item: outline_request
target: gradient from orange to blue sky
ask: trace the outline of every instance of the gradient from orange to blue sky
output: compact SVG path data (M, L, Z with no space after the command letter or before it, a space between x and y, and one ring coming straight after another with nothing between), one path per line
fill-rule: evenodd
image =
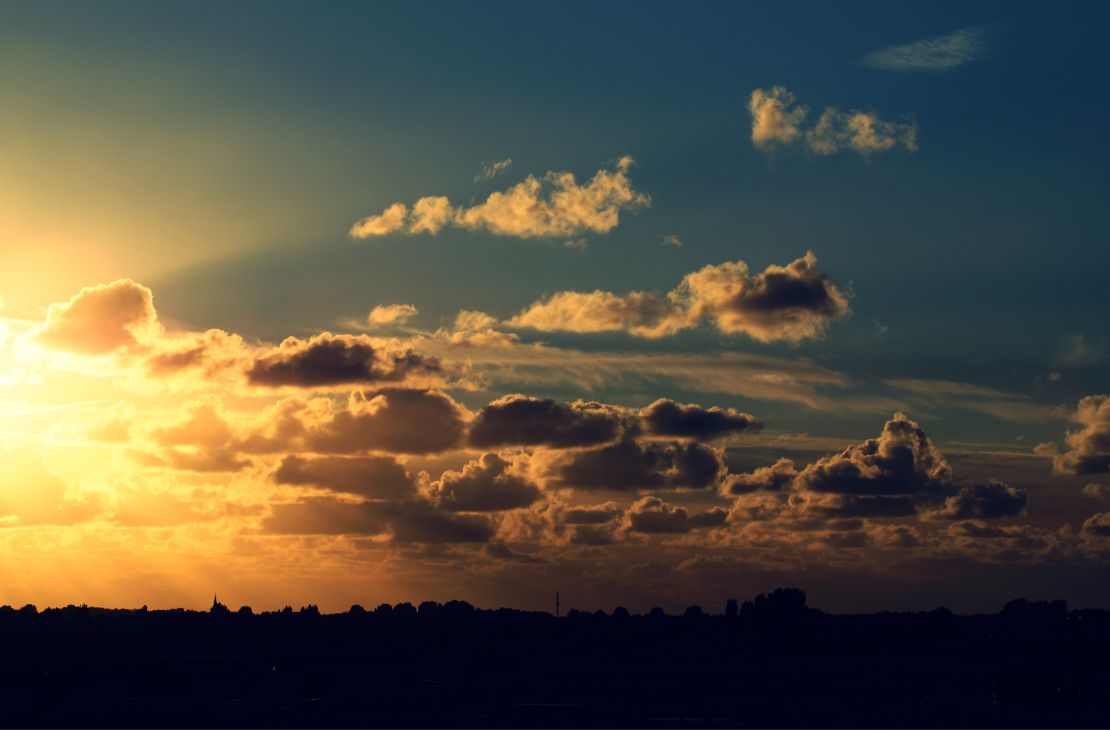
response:
M814 605L839 610L917 607L992 609L1019 593L1095 606L1110 602L1110 355L1106 352L1108 180L1105 8L1097 3L863 3L760 6L729 3L44 3L0 6L0 603L205 606L212 593L259 608L433 599L546 609L557 585L568 608L710 605L791 583L807 589Z

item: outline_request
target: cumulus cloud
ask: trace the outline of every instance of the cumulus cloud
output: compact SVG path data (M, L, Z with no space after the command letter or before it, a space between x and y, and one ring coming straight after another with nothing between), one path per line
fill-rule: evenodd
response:
M871 112L856 110L843 111L836 107L828 107L822 111L816 123L808 129L803 128L809 108L801 105L795 106L795 96L784 88L777 86L769 90L755 89L750 96L748 106L752 121L751 140L757 148L769 152L780 149L801 148L815 154L824 156L847 150L857 152L865 157L901 146L911 153L917 149L917 126L912 121L896 122L885 120Z
M748 473L730 474L722 483L722 494L726 496L745 494L757 491L778 492L793 483L798 473L792 460L783 458L770 466L758 468Z
M660 398L643 409L640 414L647 432L654 435L690 438L704 441L724 437L743 432L757 431L763 426L752 415L740 412L732 408L724 409L713 407L706 408L696 404L681 404L669 399Z
M369 313L367 317L367 323L371 326L387 326L404 324L418 313L415 306L407 304L376 305Z
M157 336L161 329L153 303L153 296L149 289L129 279L123 279L106 284L84 288L67 301L50 305L43 325L32 334L32 338L39 343L52 349L90 355L101 355L125 348L133 347L145 340Z
M633 503L627 513L629 528L632 532L651 534L684 534L696 529L721 526L727 521L728 510L715 507L691 516L685 507L672 505L657 497L651 496L642 498Z
M392 457L378 456L345 457L341 456L311 457L288 455L281 460L273 475L274 482L281 484L314 486L334 491L356 495L367 499L392 500L416 497L416 484L411 474Z
M623 439L615 443L595 449L570 452L563 455L555 466L554 485L586 490L604 490L630 492L641 490L682 489L701 489L715 487L725 472L721 452L703 443L672 443Z
M410 347L402 345L387 347L364 335L350 335L322 333L305 340L291 336L275 348L257 355L245 374L250 384L271 387L308 387L390 382L399 382L442 374L442 368L438 359L419 354Z
M682 240L676 235L672 234L668 234L663 237L662 242L665 245L675 247L681 247L684 245Z
M444 393L434 390L391 388L370 393L356 392L349 397L346 409L328 411L322 414L310 414L301 437L309 449L323 453L355 453L363 451L378 450L394 453L421 454L447 451L458 447L461 442L467 417L466 410Z
M885 425L880 436L850 446L839 453L824 457L800 470L788 458L749 473L728 475L722 482L720 492L725 496L736 496L733 512L744 519L772 519L785 515L808 519L909 517L913 515L932 520L990 519L1015 516L1023 512L1027 504L1027 494L1023 489L992 480L984 484L959 485L954 479L951 466L917 423L897 412Z
M875 153L888 151L900 145L910 152L917 151L917 126L911 122L892 122L881 119L873 113L858 111L843 112L835 108L829 108L823 111L815 126L806 132L805 141L808 150L818 155L829 155L846 150L852 150L866 157Z
M178 470L202 472L238 471L251 464L239 454L239 434L229 421L220 398L210 395L206 395L183 405L180 419L172 423L152 429L148 435L149 439L162 448L159 453L146 453L137 455L139 459L153 465L162 464Z
M495 177L508 171L512 165L512 158L485 164L478 174L474 177L474 183L479 184L488 181Z
M594 402L578 401L567 404L550 399L514 394L495 400L477 413L470 427L469 440L471 445L481 448L542 445L554 448L564 448L612 442L625 431L629 423L629 417L623 409Z
M1017 516L1025 511L1028 502L1026 492L1019 488L1012 487L997 481L960 488L958 493L947 498L940 509L928 512L926 516L933 519L951 519L955 520L972 519L988 519Z
M757 89L752 92L749 98L748 107L752 120L752 141L758 148L767 149L792 144L802 136L800 128L808 111L808 107L802 106L794 107L795 99L794 95L782 86L775 86L768 90Z
M364 218L355 223L349 232L352 237L362 239L396 233L417 234L424 233L435 234L447 226L499 235L526 238L541 238L575 236L584 233L607 233L618 225L621 211L633 211L651 204L650 197L634 189L628 174L633 164L632 157L620 157L612 169L601 169L588 182L579 184L571 172L549 172L540 179L532 176L502 192L491 193L484 202L471 206L453 206L446 196L421 197L411 208L402 203L394 203L381 214Z
M1075 412L1072 416L1072 420L1082 425L1081 430L1068 432L1065 438L1068 449L1054 457L1054 470L1061 474L1093 474L1110 472L1110 395L1092 395L1081 399Z
M399 202L391 205L381 214L364 217L355 223L349 231L351 237L361 239L392 234L402 230L406 227L406 221L409 216L408 206Z
M859 61L863 66L890 71L950 71L966 63L983 57L987 49L984 30L980 28L964 28L943 36L915 41L907 44L884 47L869 54Z
M511 462L494 453L486 453L477 460L469 462L460 471L448 470L432 486L432 496L438 507L449 512L486 512L510 510L527 507L543 498L541 491L528 477L514 469Z
M747 264L742 261L707 266L686 276L675 289L665 295L657 292L633 292L623 295L599 291L590 293L561 292L533 304L508 321L509 326L544 331L596 332L626 331L635 336L657 339L708 321L724 334L742 333L763 342L782 341L795 342L821 336L830 321L849 316L850 308L847 298L825 274L818 269L816 257L810 252L786 266L772 265L759 274L749 275Z

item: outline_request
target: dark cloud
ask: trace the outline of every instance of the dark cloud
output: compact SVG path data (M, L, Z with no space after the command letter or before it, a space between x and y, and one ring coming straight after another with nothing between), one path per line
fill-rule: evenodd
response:
M644 489L700 489L716 486L724 471L720 453L707 445L700 443L681 443L641 442L631 439L624 439L614 444L597 449L572 453L558 471L557 482L562 486L584 489L604 489L616 491L634 491Z
M701 513L691 516L685 507L672 505L657 497L645 497L632 504L628 511L629 529L634 532L650 534L680 534L687 533L695 529L713 527L723 525L727 519L728 511L721 508L711 508Z
M379 513L388 521L394 543L446 544L461 543L487 543L494 537L494 526L488 517L477 515L463 515L447 514L422 501L389 504L385 503L378 506Z
M728 475L722 482L721 495L738 497L733 510L742 519L765 519L791 515L797 520L858 519L902 518L915 515L934 520L990 519L1013 516L1023 512L1027 503L1026 491L997 481L960 487L954 481L951 467L917 423L898 412L886 422L879 437L855 444L837 454L822 458L798 472L791 460L784 459L750 473ZM759 491L774 494L778 500L771 503L753 501Z
M916 423L899 413L886 423L880 436L849 447L839 454L821 459L802 470L795 479L798 484L809 491L874 496L941 494L949 491L952 483L951 467Z
M654 435L691 438L705 441L747 431L758 431L762 426L752 415L734 410L715 407L706 408L695 404L682 404L668 399L660 398L641 410L641 416L646 431Z
M382 345L365 335L352 335L321 333L307 340L291 337L269 351L256 356L246 372L248 382L254 385L273 387L289 386L306 388L347 384L389 383L442 374L442 368L438 359L417 353L411 347Z
M779 491L788 486L794 481L798 473L792 460L784 458L770 466L757 468L751 473L729 474L725 479L722 485L722 494L727 496L743 494L758 491Z
M393 544L425 544L484 543L492 539L494 533L493 524L488 518L474 515L454 515L443 513L427 502L416 500L392 502L348 502L333 498L307 498L297 502L273 504L271 515L264 520L262 527L266 532L286 534L375 535L390 534Z
M1101 395L1082 398L1072 419L1083 426L1079 431L1069 432L1066 437L1069 450L1056 456L1054 460L1054 471L1063 474L1085 474L1110 473L1110 396Z
M333 456L313 458L290 455L282 459L273 475L274 481L281 484L310 485L373 499L393 500L411 498L416 495L416 487L412 476L393 457L379 456L351 457Z
M1028 502L1025 490L1007 485L997 481L991 481L985 484L961 487L958 493L946 499L941 509L927 512L926 516L935 519L988 519L1017 516L1024 512Z
M368 394L356 393L350 398L347 409L333 413L327 418L310 426L305 439L309 448L322 453L353 453L376 450L398 453L422 454L443 452L460 446L464 430L466 415L461 406L445 394L437 390L399 389L393 388Z
M544 498L539 488L525 476L512 472L510 463L496 454L488 453L480 458L465 465L461 471L446 471L433 486L433 496L440 508L449 512L487 512L508 510L526 507Z
M308 498L295 503L280 503L272 505L272 513L263 522L262 527L264 531L281 534L373 535L383 534L388 526L374 503L357 503L341 501L334 498Z
M1110 537L1110 512L1104 512L1095 514L1088 518L1084 523L1082 529L1084 533L1101 537Z
M469 441L474 447L485 448L540 445L556 448L578 447L613 442L629 427L630 419L623 409L598 403L578 401L570 404L560 403L550 398L537 398L516 394L498 399L479 411L470 428Z

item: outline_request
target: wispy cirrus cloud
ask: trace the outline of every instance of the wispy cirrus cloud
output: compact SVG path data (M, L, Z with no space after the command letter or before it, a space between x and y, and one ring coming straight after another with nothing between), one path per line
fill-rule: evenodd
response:
M987 53L987 47L984 28L970 27L957 30L946 35L915 41L907 44L884 47L864 56L858 63L871 68L901 72L923 71L927 72L950 71L966 63L982 58Z
M512 165L512 158L507 159L484 164L479 173L475 176L474 181L477 184L486 182L508 171Z

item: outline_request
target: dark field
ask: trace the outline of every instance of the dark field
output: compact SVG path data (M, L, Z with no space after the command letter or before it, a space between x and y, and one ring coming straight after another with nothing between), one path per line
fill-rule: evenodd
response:
M575 614L558 619L546 613L477 610L458 602L329 615L307 610L255 615L174 611L114 611L85 608L0 613L0 701L7 726L156 726L713 727L822 726L965 727L1110 727L1110 613L1066 610L1062 604L1010 604L1000 615L958 616L945 612L834 616L803 607L790 593L776 593L732 615L647 616Z

